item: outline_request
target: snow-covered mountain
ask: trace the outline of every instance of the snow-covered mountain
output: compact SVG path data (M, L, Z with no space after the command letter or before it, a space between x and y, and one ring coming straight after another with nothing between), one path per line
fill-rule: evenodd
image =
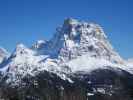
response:
M69 18L64 21L63 25L57 28L56 32L53 37L53 38L48 41L46 40L40 40L33 44L31 48L26 47L22 44L18 44L16 48L7 61L6 60L2 66L5 70L9 70L6 72L17 74L24 76L27 74L35 75L33 74L37 72L44 70L51 71L55 73L58 72L63 72L67 73L69 72L84 71L92 69L99 68L99 67L104 68L104 66L121 66L125 69L124 61L117 52L115 52L102 28L97 24L80 21L70 18ZM83 62L84 64L85 65L78 67L78 66L82 64ZM87 66L89 65L90 67Z
M9 92L4 93L7 89L8 86L10 89L19 93L20 99L18 100L22 100L22 98L20 95L23 95L31 99L23 99L24 100L44 100L44 99L33 99L37 97L31 97L32 93L28 96L27 91L33 91L32 87L33 88L37 89L39 88L39 92L42 90L47 92L38 94L34 90L35 95L39 95L39 98L41 98L40 94L41 95L46 95L46 100L87 100L85 99L71 99L73 98L63 99L59 98L55 99L49 99L48 95L54 94L59 92L63 93L70 92L71 95L71 90L69 92L68 88L72 88L72 90L79 91L80 94L83 90L87 92L87 96L92 96L98 93L105 94L112 96L116 91L116 96L118 91L117 85L123 86L127 85L128 88L132 88L132 85L129 85L129 80L133 79L132 76L133 72L132 63L123 59L113 48L108 39L101 26L97 25L99 24L85 22L70 18L67 18L61 26L57 28L55 33L52 39L48 40L39 40L30 47L29 48L22 44L18 44L15 49L13 53L8 57L4 49L0 49L0 65L1 69L0 70L2 74L0 79L1 89L0 93L3 93L4 96L6 93L9 97ZM122 81L121 85L115 80L119 80ZM18 86L16 91L14 90L13 86ZM38 86L45 87L44 89L40 89L41 88ZM47 95L48 90L52 88L48 94ZM77 97L79 94L75 92ZM46 85L40 85L43 83ZM67 92L61 92L65 90ZM15 94L11 94L11 97ZM114 100L113 98L108 100ZM122 100L127 100L125 99L119 99ZM123 90L126 89L122 87ZM63 95L61 93L61 98ZM105 98L101 100L106 100ZM53 93L54 89L55 93ZM73 94L75 98L75 94ZM82 98L86 98L86 94L85 97ZM125 81L125 83L122 82ZM53 95L58 96L59 95Z
M121 63L122 61L122 60L119 55L115 52L107 39L107 37L102 29L99 25L92 23L80 22L74 19L66 19L62 27L58 28L57 32L52 40L51 40L53 45L52 48L55 49L56 54L58 54L61 60L70 60L82 55L87 54L92 57L100 58L104 58L111 61L112 62L116 62Z
M102 58L112 61L110 62L122 63L122 58L115 52L107 39L107 37L104 32L102 28L99 25L92 23L81 22L74 19L69 18L65 20L63 25L60 27L58 27L56 32L53 38L49 41L38 41L33 47L41 51L43 48L43 52L44 54L48 54L52 57L55 57L63 61L67 61L75 58L82 55L87 54L92 57Z
M5 60L6 60L9 55L9 54L4 48L0 47L0 64Z

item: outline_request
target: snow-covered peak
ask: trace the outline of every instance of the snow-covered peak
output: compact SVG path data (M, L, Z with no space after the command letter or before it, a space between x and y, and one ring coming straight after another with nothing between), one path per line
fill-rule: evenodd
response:
M66 26L71 25L75 25L79 23L79 21L75 19L71 18L67 18L64 20L64 24L62 25Z
M16 49L16 51L20 51L20 50L28 48L23 44L21 43L19 44L17 44Z
M32 49L36 49L43 48L43 47L46 43L48 41L42 40L38 40L34 45L33 43Z
M5 48L0 47L0 64L5 60L6 60L9 55L10 54L6 51L8 50L3 49Z
M66 19L65 20L62 26L62 28L58 31L61 32L62 34L66 34L69 35L69 38L74 39L74 37L75 37L80 34L83 34L87 36L91 36L95 37L99 39L107 38L103 30L100 25L93 23L86 22L75 20L77 19L68 18Z
M12 53L12 56L18 56L30 54L32 55L33 53L33 51L25 46L24 44L18 44L16 47L15 51Z
M35 54L36 56L36 52L33 50L27 47L23 44L18 44L16 47L16 48L9 58L8 58L7 62L5 62L4 66L6 67L2 69L4 70L4 69L9 71L7 72L14 74L12 75L16 75L18 74L24 76L26 74L30 74L32 70L36 67L37 67L38 63L41 59L43 59L43 57L41 58L42 57L38 56L36 58Z
M91 58L92 56L94 57L103 58L107 60L111 60L109 61L114 62L120 63L122 62L122 58L113 50L113 48L108 40L106 35L101 27L97 24L84 22L69 18L65 20L63 25L61 27L57 28L57 32L56 33L50 42L50 46L49 46L51 49L53 54L54 54L63 61L67 61L75 58L79 56L83 55L87 53L90 54Z

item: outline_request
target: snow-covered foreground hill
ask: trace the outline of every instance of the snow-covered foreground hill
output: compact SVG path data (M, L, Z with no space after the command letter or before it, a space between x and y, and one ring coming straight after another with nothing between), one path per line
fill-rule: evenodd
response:
M79 21L74 19L69 18L64 21L62 26L58 27L52 39L48 40L39 40L29 48L22 44L18 44L15 49L13 53L9 56L0 56L1 60L0 69L1 72L0 95L1 98L7 100L90 100L92 97L92 100L116 100L113 98L117 98L117 100L132 100L132 92L133 86L132 82L133 76L132 63L128 61L128 62L121 58L119 54L114 50L102 28L98 24ZM102 99L96 99L100 97ZM9 92L9 90L13 92Z

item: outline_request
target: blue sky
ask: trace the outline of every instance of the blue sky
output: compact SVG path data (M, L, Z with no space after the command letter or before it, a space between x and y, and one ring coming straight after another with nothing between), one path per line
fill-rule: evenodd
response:
M29 46L37 40L42 39L47 39L51 38L55 31L56 27L63 23L63 20L68 17L71 17L76 18L80 20L83 20L100 24L103 28L114 47L120 54L122 57L127 58L133 57L133 0L0 0L0 46L1 46L9 50L9 51L13 51L17 43L21 43L21 42L28 46Z

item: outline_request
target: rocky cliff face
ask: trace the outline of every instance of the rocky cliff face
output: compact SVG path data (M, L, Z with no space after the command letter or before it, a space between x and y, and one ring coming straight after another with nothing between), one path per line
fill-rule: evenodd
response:
M40 40L33 44L31 48L26 47L22 44L17 45L16 49L14 51L5 61L0 64L1 68L0 91L0 98L4 100L132 100L133 78L131 67L127 64L113 48L108 40L106 35L103 30L99 25L93 23L89 23L75 20L75 19L68 18L64 22L62 26L57 28L56 32L52 39L48 41L44 40Z

